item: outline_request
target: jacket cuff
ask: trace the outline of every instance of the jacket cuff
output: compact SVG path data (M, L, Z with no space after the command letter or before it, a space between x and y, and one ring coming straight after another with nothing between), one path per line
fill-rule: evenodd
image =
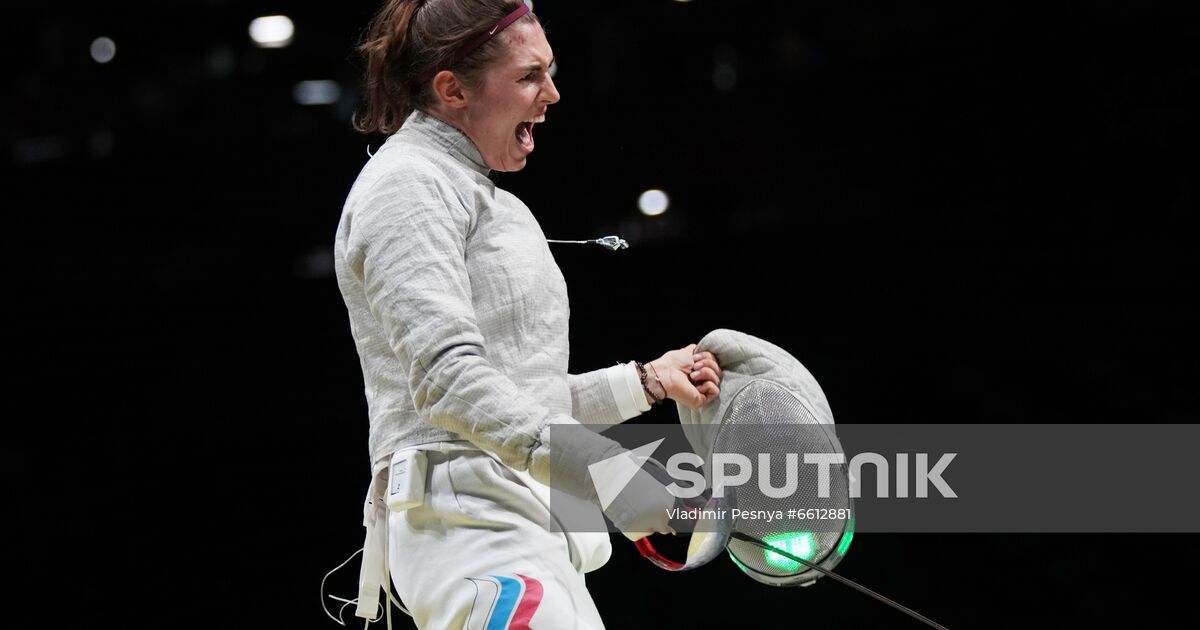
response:
M619 364L610 368L606 369L606 375L622 421L635 417L649 410L651 406L647 401L636 367L635 361L624 364Z

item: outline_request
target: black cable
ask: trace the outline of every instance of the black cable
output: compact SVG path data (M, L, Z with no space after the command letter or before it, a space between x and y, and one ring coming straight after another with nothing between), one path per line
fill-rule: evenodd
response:
M890 599L835 573L806 560L772 546L758 539L738 531L734 531L731 536L733 539L742 540L802 564L840 582L858 590L915 618L935 628L942 630L949 630L943 626L912 610Z

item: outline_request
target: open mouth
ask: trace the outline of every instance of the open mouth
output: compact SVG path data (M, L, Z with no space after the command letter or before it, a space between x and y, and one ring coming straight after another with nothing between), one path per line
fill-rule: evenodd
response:
M534 147L533 128L536 123L544 122L545 118L544 114L538 116L533 119L521 122L516 128L515 133L516 140L521 147L527 151L531 151Z

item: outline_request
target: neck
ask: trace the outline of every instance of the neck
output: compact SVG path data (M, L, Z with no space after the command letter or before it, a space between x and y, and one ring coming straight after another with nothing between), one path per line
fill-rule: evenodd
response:
M457 130L461 133L478 149L480 145L476 140L467 130L469 126L466 122L466 116L464 111L460 110L443 107L436 107L428 110L424 110L427 115L434 117ZM487 158L480 152L481 156L486 163ZM488 164L489 168L493 165Z
M458 111L443 107L435 107L427 110L423 110L426 114L435 118L455 128L474 143L474 139L465 130L466 125L464 124L462 115Z

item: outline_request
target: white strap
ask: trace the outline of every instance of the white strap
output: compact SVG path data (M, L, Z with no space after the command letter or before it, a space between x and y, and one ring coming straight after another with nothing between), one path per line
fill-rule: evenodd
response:
M386 506L383 496L381 481L386 485L386 467L384 472L373 477L364 506L364 525L366 529L359 583L358 603L355 615L361 618L371 619L377 615L380 589L384 585L387 560L385 554L387 531L388 533Z
M332 595L326 595L325 590L325 584L329 577L347 564L362 552L361 548L352 553L351 556L326 574L322 579L320 591L322 607L326 615L343 627L347 626L342 619L346 606L357 605L357 599L351 600ZM325 601L326 597L335 601L343 603L336 618L329 611ZM367 625L373 621L377 621L380 617L366 620ZM382 611L378 615L383 616Z

